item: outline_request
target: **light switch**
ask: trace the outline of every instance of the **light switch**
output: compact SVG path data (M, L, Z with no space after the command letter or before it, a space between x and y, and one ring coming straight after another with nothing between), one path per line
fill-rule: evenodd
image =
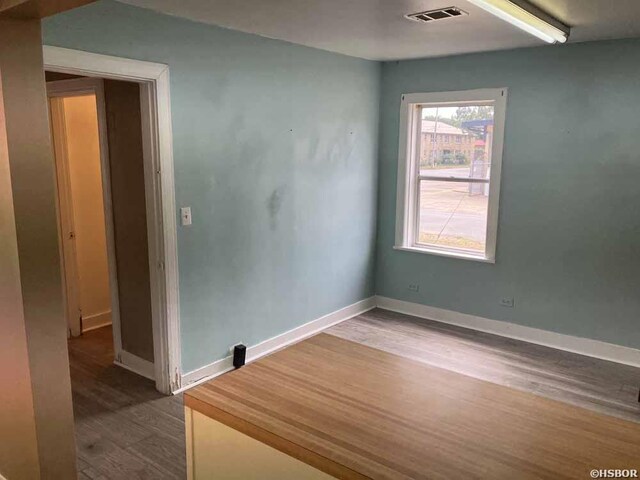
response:
M181 213L181 222L182 226L187 226L192 224L192 220L191 209L190 207L183 207L180 209Z

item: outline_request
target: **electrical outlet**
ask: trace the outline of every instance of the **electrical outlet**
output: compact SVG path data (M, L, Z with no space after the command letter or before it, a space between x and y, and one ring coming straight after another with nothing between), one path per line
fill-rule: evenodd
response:
M417 284L409 284L408 287L409 290L413 292L419 292L419 285Z
M244 342L239 342L236 344L232 345L229 349L229 353L232 355L233 355L235 347L244 344Z
M500 298L500 305L504 307L506 307L513 308L514 306L514 299L515 298L511 297Z

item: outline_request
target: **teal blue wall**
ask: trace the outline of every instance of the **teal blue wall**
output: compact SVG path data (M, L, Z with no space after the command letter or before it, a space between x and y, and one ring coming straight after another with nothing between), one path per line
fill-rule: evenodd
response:
M626 40L529 49L414 61L384 63L382 77L377 268L377 293L389 297L578 336L640 348L640 128L640 40ZM393 250L395 217L399 110L401 93L473 89L483 87L509 87L506 123L496 265ZM498 306L499 298L515 296L515 309ZM414 293L407 289L409 283L418 283L421 291Z
M102 1L44 21L44 43L163 63L170 65L177 206L192 206L194 225L178 230L183 371L189 371L225 356L229 346L239 341L254 344L376 293L386 296L538 328L640 348L640 216L635 209L640 203L640 40L600 42L378 64L183 20L109 1ZM393 250L400 95L404 93L470 89L485 87L509 87L496 265ZM500 297L515 297L515 309L498 306ZM408 291L408 284L420 284L420 292Z
M44 44L169 64L170 69L177 206L192 206L193 226L178 229L180 299L183 371L190 371L227 355L229 346L241 341L252 345L372 295L374 282L378 116L380 64L174 18L105 0L43 21Z

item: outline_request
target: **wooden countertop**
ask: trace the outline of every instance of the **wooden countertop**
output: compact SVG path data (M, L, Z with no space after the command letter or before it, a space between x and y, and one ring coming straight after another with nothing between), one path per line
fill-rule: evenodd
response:
M347 479L424 479L481 478L491 479L566 478L586 479L591 469L640 468L640 425L427 365L326 334L320 334L185 392L185 405L338 478Z

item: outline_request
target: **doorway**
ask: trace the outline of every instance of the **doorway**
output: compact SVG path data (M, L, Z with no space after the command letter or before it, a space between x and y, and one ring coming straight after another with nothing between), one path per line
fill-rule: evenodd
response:
M110 351L115 364L155 381L151 283L147 229L140 91L138 83L46 72L51 127L57 176L59 224L63 277L69 337L77 337L95 329L108 329L113 340ZM104 345L105 331L86 337L99 339Z
M166 297L154 295L154 270L159 265L154 254L159 251L153 229L158 219L149 186L158 175L150 165L148 152L156 149L151 120L143 115L145 94L149 91L139 82L111 78L89 77L74 73L45 71L59 200L59 230L69 333L68 347L79 476L92 476L109 472L112 454L116 451L128 476L147 471L151 476L184 478L185 474L184 436L175 434L184 430L181 395L166 395L167 378L155 375L157 370L168 372L167 365L158 360L155 351L162 338L155 328ZM109 311L98 320L92 314L94 310ZM147 420L162 416L162 425ZM96 297L102 302L94 308Z
M84 332L113 324L112 317L118 314L117 294L111 299L112 292L117 293L117 288L109 274L113 269L112 229L109 199L108 176L102 172L102 166L108 159L99 131L104 119L98 119L98 98L103 102L100 82L89 79L79 79L48 82L50 125L55 155L58 196L59 228L62 252L68 336L77 337ZM101 118L104 112L100 108Z
M130 82L138 85L142 132L145 193L152 318L155 383L158 391L168 394L180 391L182 379L181 364L178 280L177 225L173 163L169 69L167 65L45 45L43 49L44 66L47 71L60 75L68 75Z

